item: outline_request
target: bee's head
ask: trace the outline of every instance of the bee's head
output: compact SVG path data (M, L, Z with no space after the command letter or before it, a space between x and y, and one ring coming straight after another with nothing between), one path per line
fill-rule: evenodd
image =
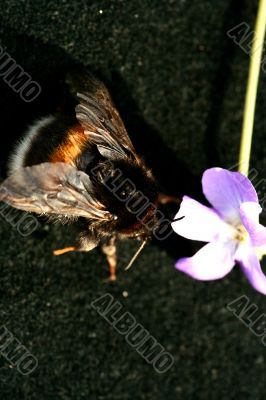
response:
M157 188L153 177L150 171L135 161L121 160L99 163L93 172L93 178L96 190L97 197L106 207L112 214L117 215L116 228L126 233L127 236L141 236L146 234L145 224L151 226L155 226L156 222L155 214L156 208L156 200L158 196ZM132 230L132 235L128 233Z

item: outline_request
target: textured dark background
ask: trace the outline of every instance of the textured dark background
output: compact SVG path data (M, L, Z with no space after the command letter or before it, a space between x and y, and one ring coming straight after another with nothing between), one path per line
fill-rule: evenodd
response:
M264 313L266 300L251 288L237 267L225 280L211 283L196 282L173 269L176 257L192 254L194 245L174 235L164 243L151 242L129 273L122 271L137 245L133 242L120 242L118 282L108 283L104 257L96 250L89 254L70 254L57 259L51 255L52 249L72 244L73 233L70 228L43 224L31 237L23 238L2 217L0 225L0 321L38 358L39 367L32 375L22 376L0 356L0 397L5 400L58 399L118 399L179 399L194 400L265 399L265 348L257 338L225 308L229 301L245 293ZM136 145L155 171L161 190L178 195L187 193L201 199L200 176L208 166L231 167L237 160L249 57L226 36L227 30L242 21L254 25L257 1L207 0L110 0L106 1L22 0L2 0L0 7L0 43L9 53L42 87L42 93L36 101L27 104L2 81L0 81L1 131L1 174L4 178L6 159L12 145L35 118L55 111L65 97L64 74L75 63L91 68L102 76L109 87ZM90 307L91 301L109 291L175 358L175 364L167 373L159 375ZM264 177L266 162L265 134L266 124L266 75L261 74L254 135L252 165L259 170L260 178Z

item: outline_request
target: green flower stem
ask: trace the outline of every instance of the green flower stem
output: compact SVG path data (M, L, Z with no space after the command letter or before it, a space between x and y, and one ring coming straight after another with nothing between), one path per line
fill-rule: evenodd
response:
M258 10L254 35L252 46L250 64L247 87L244 110L243 122L239 158L239 171L247 176L248 175L250 159L252 139L257 92L259 76L261 66L261 62L264 45L264 41L266 24L266 0L260 0Z

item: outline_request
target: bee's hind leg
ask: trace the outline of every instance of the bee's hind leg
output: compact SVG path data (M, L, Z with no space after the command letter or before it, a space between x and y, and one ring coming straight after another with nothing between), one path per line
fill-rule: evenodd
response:
M116 238L114 237L112 237L108 242L101 245L101 248L102 252L106 255L108 266L109 264L109 280L112 281L116 280L116 271L117 261L116 246L115 242Z

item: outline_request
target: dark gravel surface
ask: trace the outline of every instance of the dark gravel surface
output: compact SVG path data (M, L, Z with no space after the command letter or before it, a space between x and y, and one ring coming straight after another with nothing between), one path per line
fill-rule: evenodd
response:
M253 291L237 266L225 280L209 283L196 282L173 269L176 257L193 254L195 245L174 235L166 242L149 244L129 272L122 271L137 245L132 241L119 243L119 269L117 283L108 283L104 257L96 250L88 254L72 254L54 258L51 250L72 243L74 234L70 228L44 223L30 237L24 237L6 221L6 216L0 220L0 320L38 360L38 368L28 376L21 375L4 357L0 356L0 398L6 400L41 399L84 400L170 399L199 400L259 400L265 398L265 347L256 336L226 309L227 302L244 294L265 313L265 297ZM153 168L162 191L179 196L185 193L201 199L200 178L203 171L210 166L230 167L237 161L249 57L227 37L226 31L244 20L253 27L257 5L256 1L196 0L110 0L106 1L22 0L2 0L0 6L0 44L42 87L42 94L33 103L25 103L1 78L0 83L1 128L0 165L3 179L7 156L14 142L35 118L55 111L66 96L64 82L65 73L77 63L98 72L109 86L136 146ZM158 374L91 306L91 301L108 292L123 304L124 310L130 312L175 358L174 364L166 373ZM265 95L266 74L261 74L254 137L252 165L258 169L260 178L264 178L266 163L265 132L266 128Z

